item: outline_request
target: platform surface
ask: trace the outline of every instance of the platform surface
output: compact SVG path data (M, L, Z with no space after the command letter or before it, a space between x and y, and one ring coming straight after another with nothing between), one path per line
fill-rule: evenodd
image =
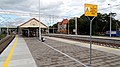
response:
M120 49L112 48L103 46L95 45L93 43L92 48L92 49L96 49L97 50L106 52L111 53L117 55L119 55L120 57ZM76 45L88 48L90 48L90 47L89 43L84 43L76 41L65 39L52 37L45 37L53 40L55 40L67 43Z
M0 67L37 67L35 62L27 46L25 41L22 37L18 36L15 37L15 38L3 52L0 56Z

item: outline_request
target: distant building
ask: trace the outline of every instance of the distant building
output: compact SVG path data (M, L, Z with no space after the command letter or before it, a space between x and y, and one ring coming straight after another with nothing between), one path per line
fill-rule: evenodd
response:
M63 19L62 22L58 22L57 25L58 23L58 33L61 33L66 34L67 32L67 25L69 22L69 20L67 19Z
M18 30L17 27L0 27L0 34L7 34L12 35L13 34L17 34Z

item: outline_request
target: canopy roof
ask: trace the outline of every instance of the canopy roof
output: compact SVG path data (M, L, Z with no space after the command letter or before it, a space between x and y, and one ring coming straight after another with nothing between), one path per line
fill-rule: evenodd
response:
M34 27L47 28L47 26L41 22L38 22L40 21L34 18L31 19L24 23L18 26L21 28L25 28L32 27L33 28Z

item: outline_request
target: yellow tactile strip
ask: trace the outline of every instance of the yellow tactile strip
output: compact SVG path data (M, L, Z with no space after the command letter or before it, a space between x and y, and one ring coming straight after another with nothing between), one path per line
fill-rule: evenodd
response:
M15 42L14 42L12 47L8 55L8 56L5 61L2 67L8 67L9 63L11 59L15 48L18 42L18 36L16 36L16 38Z

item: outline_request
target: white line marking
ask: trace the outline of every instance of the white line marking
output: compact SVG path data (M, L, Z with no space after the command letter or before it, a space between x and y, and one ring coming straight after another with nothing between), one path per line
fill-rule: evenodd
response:
M45 45L49 47L58 52L62 54L75 61L81 64L86 67L90 67L86 65L72 57L60 51L49 45L43 42Z

